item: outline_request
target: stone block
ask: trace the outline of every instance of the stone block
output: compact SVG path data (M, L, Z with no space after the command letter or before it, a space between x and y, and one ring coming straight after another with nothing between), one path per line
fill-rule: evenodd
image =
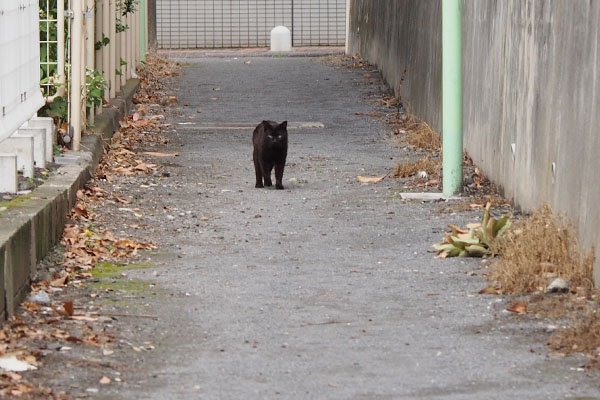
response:
M29 178L34 176L34 138L30 136L26 137L10 137L2 141L2 152L11 153L17 155L17 169L22 170L25 177Z
M34 140L34 165L39 168L46 168L46 128L40 128L21 127L17 131L12 137L26 137L31 136Z
M53 160L54 145L56 142L56 127L52 118L48 117L32 117L26 124L27 127L34 128L44 128L46 131L46 162L52 162Z
M0 192L16 193L18 190L17 159L17 156L14 154L8 154L0 153Z

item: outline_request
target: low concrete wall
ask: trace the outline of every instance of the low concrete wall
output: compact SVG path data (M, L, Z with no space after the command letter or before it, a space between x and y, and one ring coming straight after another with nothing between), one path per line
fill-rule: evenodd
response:
M11 316L28 293L30 284L37 274L36 266L47 254L50 249L60 241L67 213L76 201L76 193L93 174L103 153L103 140L108 140L118 127L118 122L132 107L131 100L140 83L137 79L131 79L121 90L120 97L111 101L112 108L105 108L102 114L97 117L93 135L83 136L81 144L82 151L70 153L80 158L75 163L61 166L54 176L50 177L44 184L34 190L31 194L19 197L6 204L7 209L0 212L0 322Z
M527 211L548 202L555 211L564 211L578 228L583 248L596 247L596 266L600 259L600 174L600 158L596 154L600 149L600 9L600 2L584 0L463 0L464 90L464 130L465 148L490 179L499 185L507 197ZM371 0L351 0L349 48L380 67L396 93L412 105L413 112L441 132L441 0L401 0L390 2ZM399 82L405 68L409 69L403 86L399 91ZM596 267L595 279L600 283L600 268Z

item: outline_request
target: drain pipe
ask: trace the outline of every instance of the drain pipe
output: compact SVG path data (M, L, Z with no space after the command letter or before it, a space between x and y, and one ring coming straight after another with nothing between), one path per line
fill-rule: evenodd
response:
M444 196L452 196L462 191L463 179L462 171L463 159L463 93L462 36L462 0L442 0L442 51L443 65L442 69L443 115L443 192Z

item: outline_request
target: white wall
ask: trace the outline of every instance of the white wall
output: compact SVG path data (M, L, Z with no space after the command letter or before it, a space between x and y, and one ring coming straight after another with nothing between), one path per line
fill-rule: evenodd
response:
M40 66L38 12L38 0L1 0L0 25L0 142L9 136L23 123L36 113L39 108L43 106L44 102L39 86ZM2 148L0 143L0 153Z

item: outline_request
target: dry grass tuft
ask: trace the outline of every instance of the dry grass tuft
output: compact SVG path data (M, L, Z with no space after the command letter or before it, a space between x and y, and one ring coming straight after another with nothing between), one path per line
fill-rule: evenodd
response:
M403 163L399 163L395 171L392 175L392 177L399 178L404 178L416 175L418 173L421 171L425 171L430 176L438 176L441 166L441 161L432 160L430 156L427 156L414 161L408 161Z
M494 251L502 256L489 276L490 280L501 288L504 293L517 294L531 293L542 290L547 287L551 280L558 277L568 280L579 293L591 293L593 288L593 253L584 256L580 253L577 235L573 227L565 222L565 216L556 217L548 206L544 206L540 211L536 211L529 217L515 223L514 227L497 242Z
M550 338L548 344L553 350L566 354L576 353L584 353L594 357L600 357L600 316L598 310L593 310L585 315L579 315L573 319L574 326L555 332Z
M403 118L398 123L398 127L395 131L398 135L401 131L405 131L405 137L406 143L418 149L435 153L441 151L442 143L440 135L436 132L425 122L412 115L403 116Z

